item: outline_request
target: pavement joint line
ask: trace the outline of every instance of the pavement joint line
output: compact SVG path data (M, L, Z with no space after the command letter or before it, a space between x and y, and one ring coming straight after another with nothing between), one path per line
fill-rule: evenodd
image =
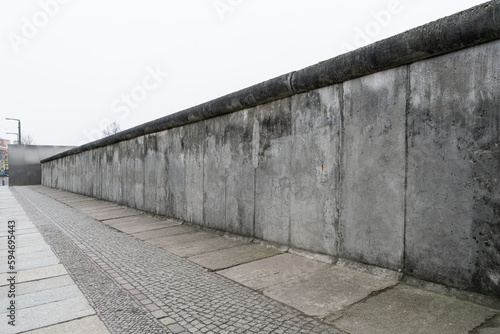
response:
M401 284L401 281L396 281L394 284L384 288L374 291L370 292L366 297L362 298L362 299L342 308L337 310L337 312L347 310L359 304L363 304L367 302L368 300L377 296L385 292L393 289L397 286ZM344 317L344 313L337 313L333 312L335 313L328 314L322 317L322 319L328 322L326 319L331 317L335 317L335 321L339 320L340 318ZM336 266L332 264L332 267Z
M488 328L489 324L493 322L496 318L500 321L500 315L498 314L494 314L496 315L493 315L487 319L481 324L473 329L468 333L473 334L479 334L481 333L477 331L483 328Z
M69 320L62 321L57 323L48 325L41 327L35 328L37 329L32 329L24 331L19 332L18 334L21 334L28 333L34 330L38 330L52 327L56 325L59 325L74 322L72 321L80 320L94 316L95 316L95 314L93 315L88 315L76 318Z

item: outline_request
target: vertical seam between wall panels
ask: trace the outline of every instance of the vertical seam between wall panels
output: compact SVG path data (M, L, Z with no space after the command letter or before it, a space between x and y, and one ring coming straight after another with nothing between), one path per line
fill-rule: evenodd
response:
M144 165L142 166L143 172L143 183L142 181L143 188L142 205L141 205L143 209L146 208L146 202L145 204L146 198L146 174L147 172L145 162L147 158L148 146L148 136L150 135L145 135L143 141L144 139L143 151L142 153L144 158L142 164ZM136 202L136 207L138 206Z
M202 175L202 217L202 221L201 222L202 226L206 226L205 213L205 182L204 184L205 176L205 152L206 130L206 121L204 120L202 121L203 133L201 139L202 153L201 151Z
M401 266L402 272L404 272L406 261L406 238L407 216L407 197L408 175L408 119L410 107L411 89L411 80L410 82L411 70L410 65L406 65L406 95L405 118L405 160L404 183L403 213L403 246L402 261Z
M189 221L188 218L188 206L187 185L187 162L186 164L188 151L186 148L187 146L187 141L185 141L184 148L182 153L184 156L184 163L183 161L184 169L184 205L183 216L181 219L184 221ZM188 126L184 127L182 127L183 131L183 135L181 137L181 141L186 139L186 133L190 133L185 129L190 127ZM188 141L191 142L191 138L187 138ZM181 145L182 149L183 145Z
M341 208L343 199L342 200L343 190L343 165L345 157L344 156L344 110L345 106L344 95L344 83L340 83L339 86L340 110L339 114L339 118L340 124L338 132L338 141L337 178L337 201L336 205L338 224L338 228L337 235L338 239L337 248L337 255L343 255L343 229L342 212Z
M257 155L257 168L254 164L254 192L253 213L253 220L252 233L252 237L257 237L255 236L256 218L256 208L257 202L256 204L257 197L256 199L257 181L257 170L259 162L259 158ZM255 122L257 122L257 118L258 114L257 108L255 108L253 114L254 115L252 128L256 127L255 126ZM256 142L255 141L254 134L255 136L255 131L252 130L252 143ZM252 159L255 149L252 144ZM258 144L259 148L260 148L260 139Z
M256 218L256 198L257 174L257 169L258 168L254 167L254 194L253 217L252 236L253 237L257 237L255 236Z
M226 136L225 127L223 130L222 144L221 161L224 172L224 183L223 181L224 188L223 186L224 192L224 221L222 222L222 226L226 226L224 227L229 230L228 226L227 211L227 199L228 175L228 171L225 167L225 154ZM229 126L230 121L228 118L226 126L226 127Z
M288 159L289 166L288 167L288 171L291 172L291 169L292 159L294 147L292 138L293 138L292 132L293 130L293 114L292 107L293 103L292 102L293 96L288 98L289 103L288 101L289 107L288 105L290 116L290 135L291 153ZM288 245L290 246L291 244L292 224L291 225L292 219L292 177L290 172L289 187L289 195L288 202L289 208L288 231Z

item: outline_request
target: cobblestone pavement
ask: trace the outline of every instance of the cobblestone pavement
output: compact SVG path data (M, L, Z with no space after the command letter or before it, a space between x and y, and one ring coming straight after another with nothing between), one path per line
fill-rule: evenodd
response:
M74 279L108 328L113 333L341 333L335 328L230 280L210 272L198 265L126 234L119 232L68 206L26 187L10 188L15 196Z

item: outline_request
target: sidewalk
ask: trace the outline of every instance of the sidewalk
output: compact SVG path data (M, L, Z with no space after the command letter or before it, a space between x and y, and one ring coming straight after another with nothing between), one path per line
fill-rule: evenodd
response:
M81 320L92 320L105 333L104 325L113 333L343 333L478 333L483 334L500 333L499 300L460 292L429 284L423 289L401 282L398 273L245 238L204 230L162 217L153 217L129 208L66 192L39 187L10 187L17 200L6 191L7 187L0 188L2 219L6 221L14 214L20 222L17 231L21 239L24 232L31 253L40 253L23 259L19 253L17 292L27 296L15 296L19 305L33 301L39 305L47 305L54 320L46 325L48 317L38 316L34 305L19 309L16 322L27 329L49 326L69 326L77 316L64 314L78 311ZM60 306L54 301L39 299L19 279L36 282L37 291L77 302L77 306ZM72 286L55 294L48 290L67 286L49 280L42 273L57 265L61 272L52 276L69 278ZM7 251L6 222L2 226L2 273L6 272ZM36 277L23 278L23 268L28 273L32 265L38 266ZM474 299L488 307L461 300L456 297ZM7 296L7 287L3 286L1 291L0 298ZM431 292L430 288L441 290L451 296ZM57 333L56 327L48 327L48 333ZM2 310L9 300L0 299ZM2 274L2 283L8 278Z
M0 228L0 261L1 265L0 278L0 303L1 307L0 316L0 333L17 333L32 330L28 333L110 333L106 328L64 267L27 216L7 187L0 187L0 208L2 224ZM8 235L16 243L11 243L12 254L15 258L14 268L8 268L7 262L9 257L7 239ZM12 233L8 233L8 220L15 220L15 228ZM15 284L11 285L8 280L15 278ZM11 308L11 301L15 302ZM16 326L9 325L9 321Z

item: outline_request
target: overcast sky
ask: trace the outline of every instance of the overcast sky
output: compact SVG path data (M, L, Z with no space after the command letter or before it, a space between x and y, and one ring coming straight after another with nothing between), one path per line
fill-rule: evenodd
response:
M123 130L187 108L252 85L333 57L354 48L376 41L485 2L474 0L381 0L359 1L295 0L96 0L0 0L0 138L16 139L5 132L17 132L17 121L5 121L6 117L22 119L22 134L30 134L39 145L79 145L99 138L102 130L110 121L117 121Z

